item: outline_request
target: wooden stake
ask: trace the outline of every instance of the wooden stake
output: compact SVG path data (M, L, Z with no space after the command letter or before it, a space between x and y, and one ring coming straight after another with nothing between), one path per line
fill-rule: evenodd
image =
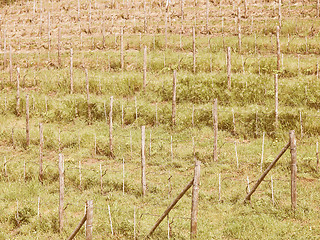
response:
M146 5L146 0L144 0L144 33L147 33L147 20Z
M274 196L274 191L273 182L273 178L271 175L271 189L272 195L272 199L273 207L275 205Z
M59 229L60 233L62 233L63 227L63 223L64 223L63 219L64 209L64 158L63 154L59 154Z
M109 121L109 146L110 154L113 155L113 138L112 134L113 130L113 116L112 118L113 112L113 96L111 96L110 99L110 104Z
M165 17L165 49L167 49L168 42L168 38L167 34L168 30L168 25L167 27L168 23L167 24L168 20L168 13L166 10Z
M110 209L110 205L108 205L108 210L109 216L110 226L112 235L114 235L112 223L111 213Z
M275 129L277 132L278 126L278 74L275 74L274 82L275 96Z
M100 189L102 195L103 193L103 183L102 172L102 168L100 163L99 167L100 173Z
M20 116L20 69L18 66L17 71L17 79L16 86L17 90L16 101L16 112L17 116Z
M213 155L213 159L215 162L218 161L218 101L217 97L214 101L213 110L213 119L214 137Z
M195 75L196 71L196 49L195 34L196 34L195 31L195 27L192 28L193 40L193 72Z
M141 129L141 175L142 193L143 198L146 194L146 174L145 155L145 126L142 126Z
M236 164L237 162L237 169L239 169L239 163L238 158L237 149L236 142L234 142L235 148Z
M43 143L44 145L43 136L43 127L42 123L39 123L39 136L40 140L39 143L40 141L39 152L39 179L42 184L43 181Z
M201 162L196 160L195 164L194 175L194 179L192 193L192 199L191 218L191 222L190 239L196 239L197 231L197 224L198 206L199 194L200 176L200 164Z
M86 221L87 218L86 211L84 216L76 228L68 238L67 240L71 240L74 239L74 238L78 232L81 228L82 226Z
M317 165L317 172L319 168L319 154L318 141L316 143L316 156L317 162L316 167Z
M316 15L319 19L320 14L319 16L319 12L320 6L319 8L320 4L320 0L317 0L317 11Z
M228 85L228 89L231 90L231 49L229 46L227 49L227 73Z
M192 126L194 129L194 103L192 106Z
M294 130L291 130L289 133L290 152L291 154L291 201L292 209L295 210L297 206L297 150L295 134Z
M263 132L262 146L261 161L261 165L260 163L261 167L261 173L263 170L263 165L264 151L264 146L265 136L265 132Z
M143 65L143 90L144 92L146 88L147 68L147 46L144 46L144 50Z
M92 240L93 238L92 234L93 226L93 200L88 200L86 203L86 214L87 218L86 223L86 240Z
M247 177L247 187L249 193L250 191L250 183L248 175Z
M280 65L281 67L280 62L281 57L280 46L280 28L278 25L276 28L277 47L277 70L280 71Z
M74 87L72 86L74 86L73 79L73 50L71 47L70 52L70 93L73 94Z
M281 0L278 0L278 4L279 2L278 7L278 16L279 26L281 29L282 25L282 19L281 6L282 2L281 4Z
M30 142L30 136L29 121L29 96L27 93L26 98L26 146L28 149Z
M281 157L289 147L290 146L290 142L287 143L287 144L281 151L278 155L268 167L263 173L257 181L256 183L251 190L247 195L245 199L245 203L247 201L250 201L251 195L252 195L263 180L265 177L274 166Z
M121 70L124 71L124 50L123 35L123 27L121 27L120 30L120 58L121 66Z
M242 46L241 39L241 12L239 7L238 9L238 52L241 53L241 44Z
M91 124L91 116L90 103L89 88L89 82L88 75L88 71L89 70L85 69L86 79L86 86L87 100L88 116L88 123Z
M134 205L134 238L132 239L136 240L136 208Z
M12 48L10 44L9 49L9 66L10 78L10 82L13 82L13 70L12 55Z
M176 70L174 70L173 75L173 89L172 104L172 126L175 126L176 122L175 120L176 112Z

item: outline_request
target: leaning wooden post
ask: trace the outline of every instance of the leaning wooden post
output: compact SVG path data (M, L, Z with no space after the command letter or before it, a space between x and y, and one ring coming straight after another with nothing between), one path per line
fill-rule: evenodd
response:
M275 98L275 131L277 131L278 127L278 74L275 74L274 82Z
M191 218L191 224L190 239L196 239L197 229L197 224L198 206L199 194L200 176L200 161L196 160L195 165L194 174L194 178L192 194L192 199Z
M112 117L113 111L113 96L111 96L110 99L110 103L109 120L109 147L110 153L113 157L113 137L112 133L113 129L113 121Z
M227 73L228 85L228 89L231 90L231 49L229 46L227 49Z
M281 58L280 45L280 29L278 25L276 28L276 29L277 49L277 70L280 71L280 65L281 67L280 62Z
M146 87L147 70L147 46L144 46L144 50L143 63L143 91L145 91Z
M217 112L218 104L218 99L216 98L214 102L213 111L213 119L214 135L214 143L213 156L213 160L216 161L218 160L218 154L217 150L218 140L218 110Z
M297 150L295 134L294 130L291 130L289 133L290 146L291 160L291 201L292 209L295 210L297 206Z
M192 28L193 44L193 72L195 75L196 71L196 49L195 34L195 27Z
M74 87L73 78L73 50L71 47L70 52L70 93L73 94Z
M63 227L63 221L64 203L64 158L63 154L59 154L59 229L60 233L62 233Z
M17 116L20 116L20 69L18 66L17 71L17 79L16 86L17 90L16 101L16 112Z
M284 148L281 151L278 155L268 167L263 173L257 181L256 183L251 190L247 195L244 201L246 201L244 202L250 201L251 196L255 191L260 184L264 179L269 172L274 166L277 162L290 146L290 142L288 142Z
M176 112L176 70L174 70L173 75L173 89L172 104L172 126L175 126L176 122L175 120Z
M91 240L93 239L92 235L93 223L93 200L88 200L86 203L86 217L87 215L86 224L86 240Z
M27 93L26 98L26 146L28 149L30 142L30 138L29 123L29 96Z
M145 168L146 170L145 161L145 126L142 126L141 131L141 175L142 193L143 198L146 194L146 177Z
M124 50L123 35L123 27L121 27L120 32L120 58L121 66L121 70L124 71Z
M40 144L39 149L39 179L42 184L43 178L43 127L42 123L39 123L39 146Z
M82 218L80 222L76 228L72 233L67 239L67 240L71 240L74 239L74 238L81 228L84 223L86 222L87 217L86 213L83 218Z
M161 216L157 221L146 237L146 239L148 239L166 216L167 216L172 209L183 196L193 184L194 183L194 179L192 179L188 184L182 191L174 200Z

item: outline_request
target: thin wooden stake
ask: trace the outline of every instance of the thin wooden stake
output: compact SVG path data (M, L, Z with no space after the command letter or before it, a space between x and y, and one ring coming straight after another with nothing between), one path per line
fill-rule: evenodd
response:
M229 46L227 49L227 73L228 85L228 89L231 90L231 49Z
M136 208L134 205L134 238L132 239L136 240Z
M100 163L99 167L100 173L100 189L102 195L103 193L103 183L102 168Z
M17 71L17 78L16 87L17 91L16 100L16 112L17 116L20 116L20 69L18 66Z
M198 206L199 196L200 176L200 166L201 162L196 160L195 164L194 175L194 179L192 193L192 199L191 218L191 222L190 239L196 239L197 231L197 224Z
M63 230L64 220L63 222L64 206L64 158L63 154L59 154L59 230L61 234Z
M274 82L275 98L275 129L277 132L278 126L278 74L275 74Z
M317 172L319 168L319 153L318 140L316 143L316 155L317 163L316 161L317 165L316 163L317 168Z
M112 118L113 112L113 96L111 96L110 99L110 104L109 121L109 146L110 154L113 155L113 138L112 134L113 128L113 116Z
M247 187L249 193L250 191L250 183L248 175L247 177Z
M26 146L28 149L30 142L30 136L29 121L29 96L27 93L26 98Z
M235 153L236 159L237 169L239 169L239 164L237 150L237 146L235 141L234 143L235 149Z
M73 50L71 47L70 52L70 94L73 94L74 89L73 74Z
M39 179L42 184L43 181L43 143L44 145L43 136L43 127L42 123L39 123L39 136L40 140L39 143L40 141L39 152Z
M147 46L144 46L143 64L143 89L145 92L146 87L147 69Z
M196 46L195 33L196 35L195 31L195 27L192 28L193 44L193 72L195 75L196 71Z
M146 174L145 155L145 126L142 126L141 129L141 175L142 193L143 198L146 194Z
M215 162L218 161L218 101L217 97L214 101L213 110L213 119L214 137L213 155L213 159Z
M277 47L277 70L280 71L280 66L281 68L280 62L281 58L280 45L280 27L278 26L276 27L276 31Z
M110 226L112 235L114 235L113 227L112 224L112 220L110 208L110 205L108 205L108 210L109 216Z
M88 70L86 69L85 68L86 81L86 85L87 101L87 107L88 111L87 109L88 115L88 123L91 124L91 114L90 103L89 88Z
M176 70L174 70L173 77L173 89L172 104L172 126L175 126L176 122L175 118L176 114Z
M124 50L123 35L123 27L121 27L120 30L120 58L121 66L121 70L124 71Z
M194 103L192 106L192 126L194 129Z
M291 201L292 209L295 210L296 210L297 204L297 150L295 134L294 130L291 130L289 133L290 150L291 156Z
M281 29L282 25L282 19L281 6L282 2L281 4L281 0L278 0L278 16L279 26Z

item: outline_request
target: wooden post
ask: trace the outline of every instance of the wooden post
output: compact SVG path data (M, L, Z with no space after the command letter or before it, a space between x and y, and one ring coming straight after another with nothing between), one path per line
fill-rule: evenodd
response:
M43 128L42 123L39 123L39 146L40 144L39 149L39 179L42 184L43 180Z
M109 216L110 226L112 235L114 235L113 227L112 224L112 220L110 208L110 205L108 205L108 210Z
M239 169L239 163L237 151L237 146L235 141L234 143L235 149L235 153L236 159L237 169Z
M88 111L87 109L88 115L88 123L91 124L91 115L90 104L89 89L89 82L88 75L88 71L89 70L85 69L86 79L86 85L87 101L87 107Z
M176 70L174 70L173 75L173 89L172 104L172 126L175 126L176 122L175 120L176 112Z
M302 113L300 109L299 113L300 117L300 133L301 133L300 137L302 140L304 135L303 130L303 126Z
M168 22L168 13L166 10L165 17L165 49L167 49L168 38L167 34L168 30L168 26L166 25L168 25L167 20Z
M209 0L206 0L206 31L208 34L209 30Z
M143 91L145 91L146 87L147 70L147 46L144 46L144 50L143 65Z
M102 176L103 178L102 173L102 168L100 163L99 167L100 173L100 190L102 195L103 193L103 179Z
M86 240L92 240L93 238L92 234L93 224L93 200L88 200L86 203L86 217L87 215L86 224Z
M195 75L196 71L196 49L195 34L196 34L195 31L195 27L192 28L193 42L193 72Z
M280 45L280 28L278 25L276 28L277 47L277 70L280 71L280 65L281 67L280 62L281 58Z
M62 233L63 227L63 223L64 223L63 219L64 207L64 158L63 154L59 154L59 229L60 233Z
M73 50L71 47L70 52L70 94L73 94L74 87L73 78Z
M58 31L58 66L61 67L61 30L59 26Z
M273 182L273 178L271 175L271 187L272 199L273 207L275 205L274 196L274 189L273 184L274 186Z
M214 101L213 110L213 119L214 137L214 142L213 155L213 159L214 161L218 161L218 150L217 152L218 146L218 101L217 97Z
M143 198L146 194L146 174L145 155L145 126L142 126L141 129L141 175L142 193Z
M26 98L26 146L28 149L30 142L30 137L29 122L29 96L27 93Z
M17 71L17 79L16 86L17 90L16 101L16 112L17 116L20 116L20 69L18 66Z
M277 131L278 127L278 74L275 74L274 82L275 98L275 131Z
M144 33L147 33L147 20L146 5L146 0L144 0Z
M110 104L109 121L109 147L110 153L113 157L113 134L112 136L113 128L113 116L112 118L113 112L113 96L111 96L110 99Z
M120 58L121 66L121 70L124 71L124 50L123 35L123 27L121 27L120 30Z
M250 191L250 183L248 175L247 177L247 189L249 193Z
M261 161L261 165L260 163L261 167L261 173L263 170L263 165L264 151L264 146L265 136L265 132L263 132L262 146Z
M282 2L281 4L281 0L278 0L279 5L278 6L278 17L279 25L280 29L282 26L282 19L281 6Z
M319 153L318 140L316 143L316 155L317 163L316 161L317 165L316 163L317 168L316 166L318 172L319 166Z
M263 180L265 177L274 166L281 157L289 147L290 146L290 142L288 142L284 148L281 151L278 155L268 167L263 173L257 181L256 183L251 190L247 195L244 201L250 201L251 195L252 195Z
M231 90L231 49L229 46L227 49L227 73L228 85L228 89Z
M196 160L195 164L194 175L194 179L192 193L192 199L191 218L191 224L190 239L196 239L197 231L197 224L198 206L199 194L200 176L200 161Z
M241 44L242 46L241 39L241 12L239 7L238 10L238 51L240 55L241 51Z
M297 150L295 134L294 130L291 130L289 133L290 152L291 154L291 201L292 209L295 210L297 206Z
M10 78L10 82L14 81L13 80L13 71L12 56L12 48L10 44L9 49L9 66Z
M172 209L183 196L194 183L194 179L192 179L188 184L182 191L174 200L161 216L157 221L150 231L146 237L146 239L148 239L166 216L167 216Z
M320 6L319 8L320 4L320 0L317 0L317 11L316 15L319 19L319 12Z
M192 126L194 129L194 103L192 106Z

